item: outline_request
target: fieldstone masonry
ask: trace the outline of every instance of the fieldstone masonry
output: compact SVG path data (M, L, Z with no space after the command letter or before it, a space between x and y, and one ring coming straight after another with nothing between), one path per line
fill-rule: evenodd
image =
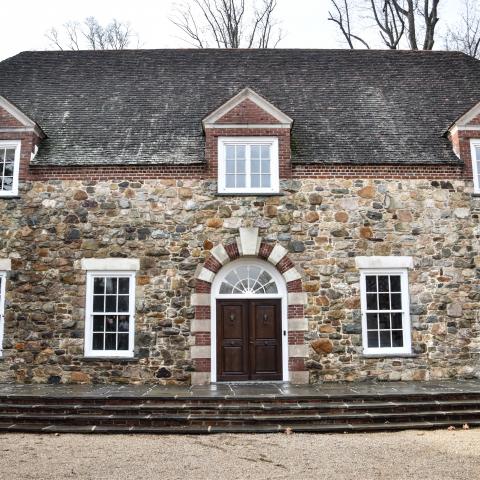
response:
M81 181L73 180L23 181L19 198L0 200L0 258L12 260L7 282L3 357L0 361L0 382L51 383L190 383L193 374L207 371L207 358L192 353L193 346L208 351L208 336L204 336L208 313L190 300L212 281L212 273L232 256L227 249L238 248L237 237L245 254L287 251L287 259L294 267L287 281L296 285L295 292L306 292L307 304L289 312L297 331L289 343L307 346L307 356L294 361L297 371L308 371L310 382L371 379L386 380L420 380L444 378L480 377L480 280L479 225L480 198L472 196L471 182L460 180L445 181L417 180L311 179L281 181L283 195L268 197L253 196L217 197L215 182L209 180ZM135 356L134 360L84 359L85 274L82 258L140 258L140 269L137 273ZM369 358L362 355L359 287L359 272L355 266L355 256L403 255L413 257L414 265L409 272L413 351L412 356ZM258 238L254 243L250 232L241 228L258 229Z

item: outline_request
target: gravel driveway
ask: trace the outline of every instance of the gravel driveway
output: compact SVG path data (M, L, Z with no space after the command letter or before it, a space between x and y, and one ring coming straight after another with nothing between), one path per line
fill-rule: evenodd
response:
M312 435L304 434L182 436L112 435L70 435L0 434L0 479L151 479L285 479L295 478L299 480L312 479L436 479L480 479L480 429L447 431L409 431L394 433Z

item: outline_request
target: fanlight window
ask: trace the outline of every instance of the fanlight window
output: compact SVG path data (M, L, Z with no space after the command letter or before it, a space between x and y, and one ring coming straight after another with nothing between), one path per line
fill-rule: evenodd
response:
M219 294L277 294L278 290L275 282L271 275L265 270L259 266L252 265L248 266L240 266L228 273L221 284Z

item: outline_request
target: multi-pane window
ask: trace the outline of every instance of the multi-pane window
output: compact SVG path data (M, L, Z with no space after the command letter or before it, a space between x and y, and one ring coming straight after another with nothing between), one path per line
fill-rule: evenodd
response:
M4 320L5 297L5 290L6 276L5 272L0 272L0 356L2 356L3 342Z
M410 340L410 333L408 287L407 271L362 271L361 276L361 294L363 329L363 341L365 353L410 353L411 349Z
M480 139L473 140L472 138L471 143L472 167L473 172L474 190L476 193L480 193Z
M134 295L135 283L135 273L95 272L89 272L87 279L87 304L86 337L85 351L87 356L133 356L134 315L135 301Z
M218 167L219 177L219 193L273 193L278 192L278 140L274 138L243 138L219 138L219 163Z
M18 195L18 170L20 150L20 142L14 141L0 141L0 196Z

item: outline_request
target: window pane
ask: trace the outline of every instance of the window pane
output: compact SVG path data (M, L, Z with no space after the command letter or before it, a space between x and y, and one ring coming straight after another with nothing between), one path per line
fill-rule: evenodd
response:
M13 177L14 165L9 163L7 163L6 165L5 163L4 174L5 176L9 176Z
M227 160L226 163L226 173L229 174L234 174L235 172L235 161L233 160Z
M395 310L398 310L402 308L401 301L401 294L391 294L391 308Z
M389 278L390 277L381 275L382 276L378 276L378 291L381 292L388 292L389 290Z
M389 310L390 308L389 294L379 294L379 309L382 310Z
M105 350L116 350L116 334L114 333L110 334L105 334Z
M127 295L120 295L118 298L118 312L128 312L129 310L129 296Z
M476 159L477 161L480 160L480 149L477 145L477 147L475 147L476 155Z
M401 291L401 287L400 276L396 275L393 275L391 276L390 277L391 291L394 292L399 292Z
M261 145L261 151L262 159L269 159L270 157L270 146L268 145Z
M106 307L105 311L108 312L116 312L117 310L116 301L117 297L114 295L107 295L106 298Z
M3 190L7 191L11 191L13 186L13 178L9 177L4 177L3 180Z
M368 332L368 347L371 348L378 348L379 345L378 340L378 332L376 331L372 331L374 332Z
M392 313L391 316L392 325L392 329L399 329L403 328L402 321L402 314L400 313Z
M267 174L265 173L270 173L270 161L268 160L263 160L262 159L261 164L262 173Z
M392 331L392 346L395 347L403 347L403 331L399 330L395 331Z
M9 148L7 148L5 154L5 161L11 163L13 163L15 158L15 149Z
M128 294L129 292L129 287L130 279L128 278L119 278L119 286L118 286L120 295L121 294Z
M116 294L117 292L117 278L114 278L108 277L104 280L106 280L106 293L109 294Z
M235 146L233 145L226 145L226 151L225 149L226 159L229 160L233 160L235 157Z
M100 316L96 315L93 318L93 330L95 331L99 331L103 332L104 330L104 316Z
M237 161L240 159L245 159L246 146L244 145L237 145L236 148L236 155Z
M104 335L101 333L95 333L93 334L92 343L92 349L95 350L103 350L103 341Z
M236 186L241 188L246 186L246 175L242 174L243 175L237 175L236 180L237 178L236 185Z
M100 296L94 296L93 305L93 311L96 312L104 312L104 296L102 295Z
M368 315L367 313L367 329L371 330L372 329L378 329L378 315L369 313Z
M115 316L109 315L111 316L106 316L105 326L105 330L108 332L115 332L116 330L117 317Z
M129 328L129 316L123 315L122 315L118 317L118 331L121 332L128 332Z
M391 342L390 331L380 331L380 347L383 348L387 348L391 347Z
M379 328L382 329L390 329L390 314L386 313L382 313L380 314L379 315Z
M251 163L251 172L254 173L260 173L260 161L258 160L252 160Z
M262 187L267 188L271 187L270 186L270 175L262 175Z
M260 159L260 146L258 145L252 145L251 148L251 158L254 159Z
M370 276L366 276L366 291L369 292L375 292L377 291L376 286L377 282L376 280L376 276L372 276L368 275Z
M377 310L377 294L367 294L367 309L370 310Z
M226 186L227 188L231 188L235 187L235 176L233 175L226 175Z
M260 187L260 175L258 174L252 174L251 177L251 186L252 188L256 188Z
M94 293L97 294L103 294L104 292L104 288L105 284L104 279L103 277L95 277L94 280Z
M118 334L118 350L128 350L129 344L128 334Z

